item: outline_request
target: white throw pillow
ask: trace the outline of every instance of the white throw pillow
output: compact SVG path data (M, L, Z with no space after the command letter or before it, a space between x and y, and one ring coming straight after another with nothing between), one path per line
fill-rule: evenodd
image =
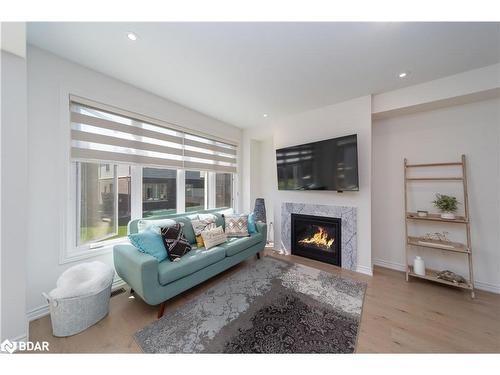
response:
M227 241L227 238L222 227L223 226L219 226L214 229L211 229L203 231L201 233L205 247L207 250L215 246L223 243Z
M146 230L150 229L159 234L160 234L161 228L162 227L167 227L172 226L176 224L176 221L172 219L140 219L137 223L138 232L142 232Z
M201 220L210 220L214 222L216 221L217 217L216 215L209 213L207 214L198 214L198 219Z

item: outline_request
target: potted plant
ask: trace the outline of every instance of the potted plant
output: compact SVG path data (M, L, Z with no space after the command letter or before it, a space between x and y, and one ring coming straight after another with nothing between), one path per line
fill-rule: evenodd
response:
M437 193L436 195L436 199L432 202L436 208L438 208L441 212L441 218L446 219L451 219L451 220L455 219L455 213L457 209L459 203L455 197Z

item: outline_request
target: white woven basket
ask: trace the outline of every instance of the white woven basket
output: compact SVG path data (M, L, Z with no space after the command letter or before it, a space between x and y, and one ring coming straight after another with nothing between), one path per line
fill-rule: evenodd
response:
M109 303L112 283L110 282L108 286L96 293L82 296L68 298L52 299L48 294L44 293L43 294L49 304L53 333L54 336L63 337L74 335L82 331L95 324L106 316L109 311Z

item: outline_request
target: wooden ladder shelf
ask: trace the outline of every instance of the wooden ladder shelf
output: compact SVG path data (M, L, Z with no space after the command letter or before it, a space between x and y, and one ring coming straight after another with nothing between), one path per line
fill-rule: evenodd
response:
M475 296L474 289L472 255L469 213L467 186L466 158L463 154L460 162L416 164L408 164L407 159L404 159L405 224L405 250L406 272L406 281L409 281L410 276L444 284L464 289L470 290L473 299ZM456 216L455 219L444 219L438 214L429 214L423 217L413 212L408 212L408 184L414 181L454 181L462 183L464 196L463 200L464 204L465 216ZM412 266L408 264L409 249L413 246L423 247L443 251L448 251L466 255L469 276L469 280L465 283L455 283L440 279L436 275L437 271L427 269L425 275L420 275L415 273ZM460 224L465 226L466 234L466 244L452 242L432 240L408 235L408 225L415 221L422 221ZM408 177L408 169L413 168L447 167L449 166L460 166L463 175L455 177Z

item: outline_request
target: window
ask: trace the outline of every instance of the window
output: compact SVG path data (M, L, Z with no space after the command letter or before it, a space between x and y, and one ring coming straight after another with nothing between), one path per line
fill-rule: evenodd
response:
M206 202L206 172L194 171L185 171L185 211L188 212L196 211L205 209L207 207Z
M83 258L111 248L112 243L125 240L129 221L136 218L162 216L178 212L192 212L208 208L233 207L233 193L238 151L235 145L203 136L190 134L173 125L81 98L70 96L71 148L71 204L68 209L72 224L67 233L69 246L62 259L63 263L74 258Z
M142 207L143 217L147 217L170 214L176 212L176 204L177 200L176 187L176 183L177 171L170 169L143 168L142 191Z
M229 207L233 207L233 175L230 173L215 173L215 208Z
M86 162L78 162L73 164L76 169L78 198L77 205L78 224L76 237L77 241L76 245L80 246L92 243L96 243L125 236L127 231L127 224L131 217L131 184L130 167L122 165L102 164Z

